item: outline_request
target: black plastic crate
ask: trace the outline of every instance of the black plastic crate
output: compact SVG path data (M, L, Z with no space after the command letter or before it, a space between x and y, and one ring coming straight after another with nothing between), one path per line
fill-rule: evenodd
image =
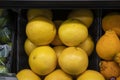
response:
M17 33L17 71L19 71L26 68L30 68L28 62L28 57L25 52L24 47L24 43L27 37L26 38L25 28L26 30L26 25L28 21L27 20L27 15L26 17L27 11L27 9L20 9L19 11L18 20L19 24L18 22ZM94 48L94 50L91 56L89 56L89 64L88 69L91 69L99 71L99 63L100 59L96 53L95 46L96 48L96 43L100 36L100 27L101 27L100 25L101 21L100 23L101 19L100 21L101 15L100 17L101 10L99 9L92 9L94 16L94 20L88 31L89 31L89 33L92 37L95 45ZM58 19L58 20L62 19L60 20L66 20L69 13L72 9L51 9L53 13L53 21Z

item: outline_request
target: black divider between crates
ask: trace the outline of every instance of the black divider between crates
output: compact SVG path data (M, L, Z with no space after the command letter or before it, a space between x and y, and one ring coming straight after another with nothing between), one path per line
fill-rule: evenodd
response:
M11 69L10 72L12 73L16 73L16 68L17 70L16 64L17 56L16 58L17 51L16 53L17 48L16 50L17 45L16 47L17 43L16 45L17 33L17 15L18 17L17 13L11 10L10 17L11 15L11 22L12 32L13 30L12 35L12 45L11 58L10 56L11 62L11 67L10 65Z
M27 22L28 24L27 15L27 9L20 9L19 12L18 20L19 24L18 22L17 33L17 71L19 71L23 69L30 68L28 62L28 57L26 53L25 52L24 47L24 43L27 37L25 32L26 26ZM96 43L98 40L100 36L101 27L100 23L101 25L101 10L99 9L91 9L93 12L94 16L94 20L92 24L89 29L89 33L92 37L95 44L94 50L91 56L89 56L89 64L88 69L91 69L99 71L99 65L100 59L97 54L95 49L96 45ZM58 19L59 21L59 19L64 20L66 20L69 13L72 9L51 9L53 13L53 21Z
M24 43L27 37L26 38L25 30L27 22L26 15L26 11L22 11L21 9L19 10L18 21L17 34L17 71L20 71L18 70L29 68L28 63L28 57L25 52L24 47Z

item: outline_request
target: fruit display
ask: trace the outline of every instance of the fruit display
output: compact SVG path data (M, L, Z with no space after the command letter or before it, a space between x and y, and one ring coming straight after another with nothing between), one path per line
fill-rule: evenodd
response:
M100 73L107 79L105 80L120 79L118 78L120 75L120 38L119 38L120 36L119 31L120 29L119 20L120 22L119 18L120 16L119 12L111 12L109 13L104 15L101 21L102 22L101 26L103 31L101 36L97 42L96 45L96 51L98 55L101 59L99 67L100 67Z
M27 64L19 66L19 67L24 66L24 67L18 69L17 76L18 80L24 80L28 79L31 80L29 78L37 80L105 80L104 76L98 71L95 69L89 67L90 63L91 55L92 57L95 53L93 52L96 46L95 43L96 42L95 37L97 37L92 35L95 33L91 34L90 31L91 27L95 29L93 25L92 25L94 21L94 15L93 10L87 9L76 9L74 13L74 10L68 10L68 12L65 18L64 16L62 20L60 17L62 16L58 16L58 18L56 18L56 14L54 12L54 8L53 10L33 9L28 9L26 13L26 18L25 16L23 20L22 18L23 23L25 18L26 25L25 23L24 28L25 29L23 33L25 33L24 38L24 47L22 46L24 48L23 51L25 53L19 53L19 55L23 57L26 56ZM30 73L31 77L27 77L27 72ZM18 65L20 65L20 63L24 63L24 60L20 62L20 59ZM25 69L27 69L30 71L25 72ZM21 38L21 35L17 36ZM22 73L22 71L24 72L26 73ZM26 75L25 77L22 75ZM28 67L25 66L28 65ZM38 76L39 78L36 77Z

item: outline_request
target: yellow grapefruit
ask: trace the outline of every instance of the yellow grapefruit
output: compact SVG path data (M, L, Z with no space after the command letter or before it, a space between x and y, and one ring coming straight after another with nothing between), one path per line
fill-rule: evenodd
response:
M46 76L44 80L72 80L72 77L64 72L60 69L58 69L54 71Z
M20 70L17 74L16 76L18 80L41 80L41 78L29 69L22 69L24 70Z
M29 57L29 65L33 72L37 73L39 75L46 75L53 71L56 67L57 61L57 57L55 52L51 47L47 46L42 46L35 48L31 53Z
M90 27L92 23L94 18L93 13L90 9L75 9L77 10L73 10L68 16L68 18L77 19L79 20L87 26L88 29Z
M33 49L35 49L37 46L34 44L28 39L26 39L24 44L24 48L27 55L29 56Z
M80 23L80 21L72 19L70 19L66 20L64 23L63 21L63 25L62 23L58 31L58 33L60 40L67 46L76 46L85 40L88 36L88 30L84 24Z
M58 59L59 56L65 48L68 48L65 46L57 46L53 47L54 51L55 51ZM57 64L57 68L60 68L58 62Z
M120 52L120 42L118 37L116 33L114 32L116 31L110 30L109 30L105 32L106 33L102 35L98 41L96 45L96 51L99 57L105 60L113 60L113 58L114 58L116 54Z
M27 17L28 21L32 20L32 19L37 17L42 16L51 20L52 20L52 15L53 17L52 12L50 9L29 9L27 13Z
M64 71L69 74L74 75L78 75L85 71L87 69L88 65L88 57L86 52L80 48L78 47L67 47L69 48L65 48L59 56L58 59L59 65L63 71Z
M102 74L97 71L93 70L86 70L85 72L80 75L77 79L78 80L105 80L105 79Z
M43 17L39 17L35 18L29 22L28 23L26 26L26 32L28 39L36 45L47 45L52 42L56 34L56 30L55 26L52 21L49 20Z
M86 40L78 45L78 47L83 48L81 49L85 50L89 57L92 53L94 48L94 41L93 41L91 36L89 35Z
M51 45L55 46L59 46L64 45L60 39L58 34L57 33L54 39L51 43Z

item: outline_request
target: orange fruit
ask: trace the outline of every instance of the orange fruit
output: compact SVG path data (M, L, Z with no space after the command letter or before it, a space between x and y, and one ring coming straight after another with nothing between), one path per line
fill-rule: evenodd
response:
M118 13L112 12L114 13L110 13L103 17L102 22L102 27L104 31L111 30L115 31L119 37L120 35L120 13Z
M98 41L96 45L96 51L99 57L105 60L113 60L113 56L114 58L116 54L120 52L120 42L118 37L116 33L114 32L116 31L110 30L109 30L105 32L106 33L102 35Z

